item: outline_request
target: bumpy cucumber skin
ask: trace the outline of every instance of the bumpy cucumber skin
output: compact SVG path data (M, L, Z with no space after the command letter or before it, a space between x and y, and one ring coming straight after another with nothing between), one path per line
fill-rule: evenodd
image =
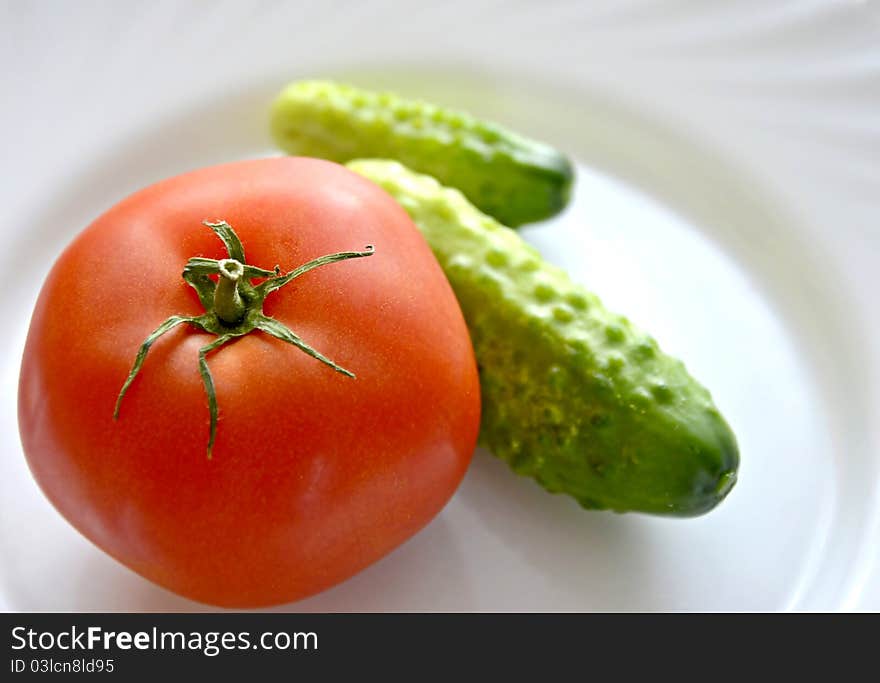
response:
M281 148L291 154L319 157L339 162L368 157L396 159L415 170L432 175L444 184L459 189L481 210L510 227L548 218L562 210L568 202L574 178L573 166L565 157L548 146L525 138L498 126L480 121L466 114L441 108L422 102L403 99L389 93L374 93L326 81L302 81L288 86L274 102L271 120L272 134Z
M709 511L725 497L735 483L739 459L736 438L712 402L709 392L688 375L683 363L662 353L656 342L624 318L606 310L597 297L571 281L564 271L547 263L514 232L475 209L458 191L441 186L435 179L415 173L394 161L358 160L347 166L384 188L403 206L426 237L455 291L468 324L480 370L483 407L480 442L519 473L533 477L549 491L569 493L584 507L691 517Z

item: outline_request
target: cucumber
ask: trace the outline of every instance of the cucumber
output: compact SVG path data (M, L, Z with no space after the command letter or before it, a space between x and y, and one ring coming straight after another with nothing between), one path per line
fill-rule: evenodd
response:
M520 474L531 476L550 492L566 492L586 508L685 516L703 514L719 503L735 484L739 458L735 436L712 402L709 392L688 375L683 363L662 353L655 341L619 315L607 311L596 296L572 282L563 270L547 263L518 234L478 211L457 190L441 186L433 177L417 174L394 161L356 160L347 166L387 190L408 212L429 243L457 295L469 329L480 371L483 408L480 442Z
M422 102L403 99L392 94L371 92L326 81L304 81L291 84L278 96L272 108L271 131L278 145L288 153L345 162L360 157L378 157L396 159L415 170L432 175L445 184L459 189L481 210L510 226L546 219L561 211L569 200L574 177L573 167L568 159L547 145L527 139L499 126L480 121L464 113L441 108Z

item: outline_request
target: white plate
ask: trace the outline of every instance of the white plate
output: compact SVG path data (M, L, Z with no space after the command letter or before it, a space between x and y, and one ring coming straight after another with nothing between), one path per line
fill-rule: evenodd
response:
M454 500L428 528L371 568L328 592L283 609L310 610L474 610L879 609L880 585L876 559L880 517L880 344L875 302L879 275L880 33L877 5L868 2L714 3L682 0L592 3L476 3L470 0L433 6L391 2L326 3L4 3L0 8L5 102L0 114L4 139L0 268L4 279L0 419L0 607L12 610L187 610L200 608L146 582L109 559L74 532L42 497L25 467L17 434L15 407L18 366L28 319L41 280L66 242L102 210L140 186L192 167L270 152L265 105L285 81L305 76L338 76L464 107L555 143L582 163L575 205L552 224L524 229L526 238L654 335L708 386L739 436L742 453L741 480L726 502L706 517L686 521L582 511L567 498L550 496L481 452Z

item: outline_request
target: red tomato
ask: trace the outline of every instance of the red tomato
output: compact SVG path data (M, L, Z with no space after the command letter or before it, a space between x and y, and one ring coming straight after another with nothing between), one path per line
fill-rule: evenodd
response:
M39 297L25 348L19 390L19 422L24 449L31 471L51 502L86 538L146 578L189 598L218 605L248 607L289 602L330 587L376 561L424 526L446 503L462 479L474 449L479 424L479 387L474 355L458 304L430 249L402 208L377 186L336 164L306 158L277 158L240 162L203 169L160 182L123 200L82 232L57 260ZM198 366L198 350L217 337L183 324L157 340L113 420L114 404L142 341L171 314L195 316L205 312L195 292L180 276L189 257L226 258L224 246L203 220L228 221L241 239L248 264L271 269L278 263L285 272L323 254L376 247L373 256L321 266L266 297L264 311L357 377L346 377L291 345L255 330L208 355L220 416L212 458L206 458L210 413Z

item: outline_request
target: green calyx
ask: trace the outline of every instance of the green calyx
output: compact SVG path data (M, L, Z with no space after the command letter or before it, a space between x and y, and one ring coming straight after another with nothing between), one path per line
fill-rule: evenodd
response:
M311 270L330 263L373 255L373 247L369 245L362 251L342 252L322 256L300 266L284 276L277 265L272 271L246 264L243 246L231 226L224 221L212 222L205 221L204 225L212 229L225 245L230 258L218 260L196 257L189 259L181 276L197 293L206 313L196 317L172 315L147 337L139 349L132 368L117 398L113 418L118 419L123 398L139 372L152 344L165 333L184 322L218 337L199 350L199 369L208 399L210 415L210 430L207 451L210 460L216 436L218 416L218 408L214 384L206 359L207 354L234 339L258 330L290 344L342 374L354 378L355 374L340 366L311 347L284 324L264 314L262 309L265 298L271 293ZM254 286L252 280L263 280Z

